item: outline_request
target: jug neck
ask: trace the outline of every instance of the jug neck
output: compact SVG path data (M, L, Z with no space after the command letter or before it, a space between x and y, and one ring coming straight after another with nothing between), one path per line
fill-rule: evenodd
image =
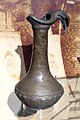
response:
M46 71L49 71L48 56L48 29L33 29L34 38L33 41L34 39L33 44L34 42L33 48L32 63L31 69L35 69L37 72L38 70L42 72L42 70L43 72L45 68Z
M36 70L36 72L41 69L43 71L44 68L47 72L47 69L49 72L48 57L48 30L52 24L58 20L60 20L63 26L63 27L65 31L67 26L68 28L69 22L69 18L68 16L64 11L60 10L55 10L57 11L52 11L47 13L46 15L41 18L35 18L34 16L30 15L26 18L31 24L33 29L34 39L34 46L33 55L31 68Z

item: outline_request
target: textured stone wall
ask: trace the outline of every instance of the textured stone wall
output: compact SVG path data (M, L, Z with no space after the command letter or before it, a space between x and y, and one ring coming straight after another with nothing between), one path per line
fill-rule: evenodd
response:
M20 80L26 73L29 67L31 54L32 48L31 43L32 45L32 32L30 24L27 22L26 17L27 15L31 13L31 1L22 0L24 1L18 0L13 1L5 0L0 0L0 60L1 58L0 64L1 68L0 66L1 73L0 73L2 77L1 77L2 79L0 81L3 81L9 79L16 80ZM30 48L27 47L27 45L30 45ZM26 69L25 67L26 65Z
M79 14L80 8L80 3L77 3L72 5L71 3L70 5L68 4L65 5L65 10L69 13L70 17L70 26L68 28L67 32L65 33L62 32L61 37L61 45L63 60L64 65L67 78L68 77L74 77L80 74L80 65L79 61L80 62L78 58L80 57L80 12Z

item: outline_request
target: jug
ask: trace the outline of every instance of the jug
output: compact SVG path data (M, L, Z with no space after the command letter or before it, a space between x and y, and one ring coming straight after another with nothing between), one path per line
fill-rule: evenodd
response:
M21 102L30 108L35 109L45 109L50 107L56 103L61 97L64 92L64 90L60 83L52 76L49 69L48 56L48 31L51 25L57 21L58 20L60 20L65 31L68 26L70 21L69 17L66 12L65 12L62 10L54 10L56 11L51 11L46 14L46 15L41 18L37 18L32 15L29 15L27 18L27 20L31 23L33 31L34 36L32 57L31 59L31 63L28 72L24 78L20 81L19 81L15 87L15 92L18 97L21 101Z

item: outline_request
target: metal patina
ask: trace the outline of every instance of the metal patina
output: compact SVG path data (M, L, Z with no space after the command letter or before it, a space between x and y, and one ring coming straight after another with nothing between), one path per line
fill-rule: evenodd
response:
M22 102L23 103L27 106L34 109L45 109L52 106L53 105L59 100L64 92L64 90L60 83L52 76L49 69L48 58L48 31L51 25L58 20L59 20L63 23L62 24L65 31L67 26L68 28L69 22L70 20L68 15L64 11L60 10L55 10L57 11L52 11L48 13L43 17L39 19L34 17L35 16L29 15L27 18L27 19L31 24L33 29L34 39L33 52L30 67L28 72L24 78L15 86L15 92L18 97Z

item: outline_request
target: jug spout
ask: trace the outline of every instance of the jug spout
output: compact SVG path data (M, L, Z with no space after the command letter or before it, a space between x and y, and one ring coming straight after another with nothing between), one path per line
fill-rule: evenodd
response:
M60 20L65 31L66 29L69 25L70 21L70 19L66 12L65 12L62 10L55 10L57 11L52 11L47 13L44 17L40 18L37 18L32 15L30 15L26 18L32 25L33 26L40 25L38 26L42 25L46 25L49 26L53 24L58 20Z

